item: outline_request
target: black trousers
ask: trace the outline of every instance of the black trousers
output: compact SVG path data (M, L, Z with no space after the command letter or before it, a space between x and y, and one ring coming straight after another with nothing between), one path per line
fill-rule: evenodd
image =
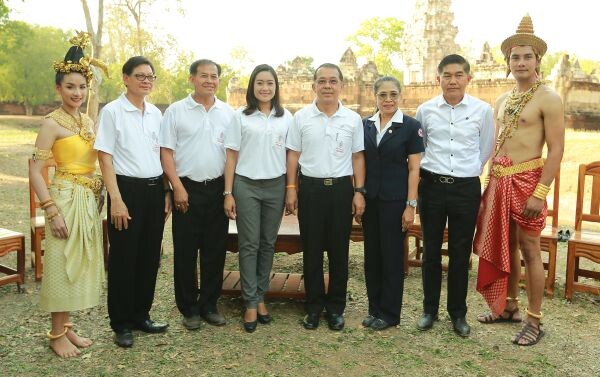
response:
M421 178L419 186L419 198L420 218L424 241L422 272L424 299L423 304L425 313L434 315L438 313L441 285L441 247L443 240L443 233L447 223L448 229L448 251L449 257L447 294L447 311L452 319L464 317L467 312L466 297L468 286L468 263L472 248L472 244L481 195L481 185L478 177L466 178L454 178L450 180L421 169Z
M307 313L321 313L324 309L333 314L343 314L346 303L348 272L349 239L352 223L352 201L354 193L350 176L330 180L318 179L302 176L300 180L298 211L298 217L303 250L303 267L306 296L305 309ZM327 251L329 262L329 282L327 294L325 292L323 270L323 251Z
M164 193L162 177L151 180L117 176L117 183L122 197L131 218L128 223L128 229L118 230L110 223L108 232L109 244L108 282L107 302L111 328L117 332L127 329L131 329L134 324L149 319L149 312L153 302L156 280L160 259L161 245L165 220L164 209ZM108 204L108 214L111 209L111 201L109 195Z
M223 208L223 199L224 181L222 177L206 182L196 182L187 178L180 178L188 194L189 209L185 214L178 211L173 212L172 230L174 246L174 280L176 304L180 312L186 317L217 311L217 301L220 296L222 286L228 228L228 221ZM198 255L199 255L200 287L199 291L197 278Z
M364 265L366 286L369 303L369 314L384 320L391 325L399 325L403 297L404 275L404 240L406 232L402 232L402 216L406 205L404 201L384 201L376 198L366 200L366 208L363 218L364 246Z

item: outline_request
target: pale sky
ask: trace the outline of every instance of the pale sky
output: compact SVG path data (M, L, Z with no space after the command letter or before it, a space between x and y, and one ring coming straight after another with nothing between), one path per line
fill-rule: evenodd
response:
M146 25L152 24L161 30L175 36L183 49L191 51L195 58L207 58L230 64L230 51L237 47L244 47L256 64L267 63L276 66L297 56L313 56L316 65L326 62L337 63L349 44L345 39L356 31L362 21L374 17L396 17L408 23L414 8L414 0L294 0L223 0L217 1L181 0L185 15L174 12L166 12L161 4L172 3L166 0L158 0L143 21ZM459 30L456 40L461 46L468 46L478 56L485 40L492 46L499 45L503 39L514 33L522 16L529 13L533 20L535 33L547 42L550 52L566 51L580 58L600 60L600 48L596 40L600 34L599 1L590 0L453 0L454 24ZM81 30L86 29L80 0L8 0L8 6L12 9L11 18L36 24ZM88 0L91 10L96 11L97 0Z

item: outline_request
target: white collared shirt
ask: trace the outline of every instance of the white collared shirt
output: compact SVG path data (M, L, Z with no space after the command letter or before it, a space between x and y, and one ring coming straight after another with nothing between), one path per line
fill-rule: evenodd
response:
M160 146L174 151L174 157L177 175L181 177L186 177L195 181L203 181L217 178L223 175L226 155L224 146L225 134L235 113L230 106L215 97L215 101L212 107L207 111L203 105L196 102L191 95L170 105L165 112L162 123L160 137Z
M397 108L397 110L389 121L388 121L383 130L380 130L381 123L380 118L380 111L377 111L369 120L373 121L375 127L377 131L376 140L377 145L379 145L386 131L391 127L392 123L396 123L403 124L403 114L401 110Z
M495 129L491 105L470 95L466 94L463 99L458 105L450 106L440 94L417 108L416 119L421 123L424 133L423 139L425 150L420 167L434 173L459 177L475 177L480 175L485 164L490 157L493 149Z
M123 92L120 97L104 106L99 115L97 136L95 140L94 149L112 155L114 171L118 175L141 178L159 177L163 172L160 159L159 137L161 120L161 112L157 107L145 101L143 112L131 103Z
M343 106L340 101L336 113L329 117L318 109L314 100L313 103L301 109L294 114L294 122L289 131L286 145L288 149L300 152L299 164L303 175L316 178L326 178L347 176L353 174L352 163L352 154L364 150L364 132L361 118L357 113Z
M271 179L279 177L286 173L286 149L285 144L288 131L293 122L293 118L290 112L284 108L284 114L280 117L276 117L274 108L268 116L258 110L250 115L245 115L242 109L237 110L225 137L225 147L239 152L235 173L251 179Z

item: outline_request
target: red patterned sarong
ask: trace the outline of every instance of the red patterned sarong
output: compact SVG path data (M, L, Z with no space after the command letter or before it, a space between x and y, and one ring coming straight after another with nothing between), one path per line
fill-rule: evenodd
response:
M515 222L521 229L533 234L539 235L545 226L547 211L546 202L538 218L533 219L523 217L522 212L526 203L533 193L542 173L542 166L516 173L510 173L508 168L516 170L522 166L533 165L537 162L542 162L537 159L513 166L510 158L506 156L492 158L492 172L489 183L483 194L478 215L477 226L473 246L474 253L479 256L479 262L477 284L477 291L481 293L494 315L500 315L505 308L510 267L509 228L511 220Z

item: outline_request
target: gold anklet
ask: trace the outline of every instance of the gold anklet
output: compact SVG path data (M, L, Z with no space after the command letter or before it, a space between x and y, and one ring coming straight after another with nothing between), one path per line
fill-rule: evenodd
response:
M64 331L61 333L57 335L52 335L51 332L53 330L48 330L47 334L47 338L51 340L55 340L64 336L68 331L68 327L65 326Z
M543 312L542 314L541 310L539 314L535 314L532 312L527 308L526 307L526 311L527 315L528 315L539 320L541 320L543 317Z
M518 297L512 298L507 296L506 299L507 302L514 302L519 303L520 301Z

